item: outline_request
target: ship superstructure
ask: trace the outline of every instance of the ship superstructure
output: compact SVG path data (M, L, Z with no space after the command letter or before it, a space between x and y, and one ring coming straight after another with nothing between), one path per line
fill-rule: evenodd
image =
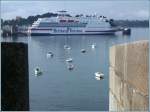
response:
M90 34L114 34L117 30L118 32L118 28L112 26L111 21L106 18L107 17L101 16L95 16L97 15L90 16L86 16L80 15L73 17L66 13L68 12L65 11L59 11L59 13L57 17L43 18L38 18L38 20L33 23L32 27L29 28L29 33L32 35L64 35L62 34L68 35L85 34L83 35Z

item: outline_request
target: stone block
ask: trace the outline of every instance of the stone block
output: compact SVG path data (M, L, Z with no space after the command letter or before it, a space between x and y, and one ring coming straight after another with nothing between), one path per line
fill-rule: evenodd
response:
M109 92L109 100L110 98L109 103L109 111L116 111L117 109L117 101L114 96L112 92Z
M126 46L122 45L117 45L116 47L115 62L115 71L118 76L123 80L124 80L124 74L126 74Z
M123 104L124 110L126 111L130 111L132 106L132 101L133 93L133 89L129 86L131 85L129 85L125 83L124 82L123 89L121 100Z
M119 102L121 101L121 92L122 80L120 79L121 78L116 75L114 75L114 90L113 91L116 97Z
M117 103L117 110L118 112L123 111L124 111L124 109L120 103L121 102Z
M109 87L112 92L115 96L117 100L119 103L118 105L120 106L117 108L122 108L123 102L122 104L121 97L122 99L122 94L123 90L122 92L123 86L123 80L121 80L121 78L117 75L115 74L115 70L111 67L109 67L110 74L109 79Z
M113 47L110 47L109 52L109 63L111 67L115 67L115 53L116 55L115 50L116 50L115 46L111 46Z
M110 67L109 68L109 87L114 94L115 88L115 75L114 77L115 73L114 68Z
M130 110L139 111L147 111L148 109L148 70L149 66L148 64L149 60L148 57L149 51L148 41L138 41L140 42L129 43L127 44L117 45L110 48L110 55L114 55L109 57L110 61L109 76L109 81L110 90L112 91L114 98L110 97L109 102L111 102L109 107L113 107L114 110L112 111L132 111ZM111 99L115 100L117 101L110 101Z
M130 44L127 45L126 62L126 71L125 78L128 83L129 83L139 91L143 93L144 95L148 95L148 70L149 66L148 61L149 63L148 56L149 53L148 48L148 42L144 42L146 41L142 42L138 42Z
M141 95L141 94L135 91L133 91L132 101L132 105L131 110L134 111L148 111L148 107L149 103L148 104L149 100L147 96L145 96Z

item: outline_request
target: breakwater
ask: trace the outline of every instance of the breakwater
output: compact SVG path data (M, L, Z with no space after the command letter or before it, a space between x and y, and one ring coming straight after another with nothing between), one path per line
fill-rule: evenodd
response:
M149 98L148 93L148 67L149 69L148 60L149 46L148 41L139 41L131 43L118 45L116 45L111 47L109 53L110 66L109 69L109 110L112 111L148 111L149 105L148 107L149 101L148 103Z

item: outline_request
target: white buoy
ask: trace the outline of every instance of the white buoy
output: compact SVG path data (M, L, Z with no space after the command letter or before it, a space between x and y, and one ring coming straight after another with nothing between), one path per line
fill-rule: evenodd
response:
M34 74L37 76L42 74L42 73L39 67L36 67L34 71Z
M64 45L64 49L70 50L72 48L70 46L66 45Z
M102 79L104 78L104 74L99 72L96 72L95 75L95 77Z
M70 70L73 70L74 69L74 65L73 64L69 64L67 68Z
M81 52L84 53L87 51L85 49L81 49Z
M72 62L74 60L72 58L68 58L67 60L66 58L66 62Z
M95 49L96 45L97 44L92 44L91 47L93 49Z
M52 57L55 55L51 52L48 52L47 54L47 58Z

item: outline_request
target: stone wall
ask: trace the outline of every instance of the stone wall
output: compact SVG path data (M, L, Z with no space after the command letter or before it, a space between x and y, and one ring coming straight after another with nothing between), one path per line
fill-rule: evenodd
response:
M112 111L144 111L148 110L148 103L149 99L148 94L148 82L149 62L149 46L148 41L142 40L144 41L139 41L131 43L125 44L116 45L111 47L109 53L109 59L110 63L109 72L109 110Z

